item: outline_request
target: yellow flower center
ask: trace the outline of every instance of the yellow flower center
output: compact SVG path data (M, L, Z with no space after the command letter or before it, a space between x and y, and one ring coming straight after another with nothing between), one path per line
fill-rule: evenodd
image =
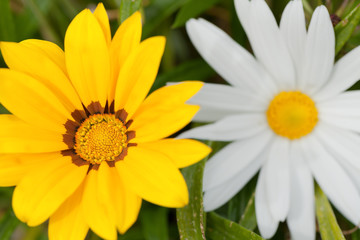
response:
M93 164L99 164L103 161L115 161L117 156L121 155L123 148L127 147L127 141L126 128L124 124L112 114L95 114L86 119L81 125L77 131L75 137L75 151L81 158Z
M290 139L297 139L302 137L310 133L316 125L318 121L318 112L315 105L314 101L308 96L298 91L291 91L287 92L283 91L276 95L269 105L267 112L266 112L268 124L275 133L281 136L286 137Z

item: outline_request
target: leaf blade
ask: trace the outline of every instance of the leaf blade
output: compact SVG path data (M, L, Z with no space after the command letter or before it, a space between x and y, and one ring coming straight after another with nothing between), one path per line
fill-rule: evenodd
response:
M240 239L255 240L264 240L264 239L255 233L247 229L236 223L221 217L215 213L211 212L207 214L207 222L208 226L207 231L207 235L210 239L219 240L236 240Z
M316 214L322 239L333 240L345 240L345 238L338 224L331 206L326 196L317 184L316 183L315 190Z

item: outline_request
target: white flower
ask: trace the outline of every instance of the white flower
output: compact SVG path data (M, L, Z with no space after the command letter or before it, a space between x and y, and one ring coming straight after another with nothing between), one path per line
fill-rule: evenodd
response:
M255 201L258 226L262 235L266 238L273 237L279 222L286 219L293 239L315 239L314 178L337 209L355 225L360 223L360 135L360 91L343 92L360 79L360 48L354 49L334 65L335 47L335 39L333 27L328 12L324 6L317 7L307 31L301 0L290 1L283 14L279 28L269 8L263 0L234 0L238 15L250 41L255 57L249 53L218 28L205 20L190 20L187 24L187 31L193 43L201 55L231 86L218 84L206 84L198 94L189 101L193 104L199 104L202 108L194 120L214 123L193 129L182 134L182 138L194 138L221 141L233 141L210 159L206 165L204 175L204 203L206 212L213 210L228 202L261 168L257 184Z

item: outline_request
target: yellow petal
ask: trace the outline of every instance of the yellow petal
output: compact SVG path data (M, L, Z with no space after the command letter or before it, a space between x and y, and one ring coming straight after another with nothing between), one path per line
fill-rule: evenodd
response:
M200 107L199 106L189 105L184 104L172 109L160 110L161 106L152 109L150 108L143 112L133 119L134 121L128 130L135 131L135 138L131 139L130 142L140 143L158 140L169 136L180 130L189 123L190 123L193 117L198 111Z
M105 38L108 46L110 45L111 41L111 32L110 28L109 19L106 11L104 7L103 3L99 3L93 14L98 21L101 27Z
M60 156L59 152L54 153L46 153L26 154L22 153L18 154L0 154L0 186L4 187L5 186L14 186L18 184L25 175L29 172L36 171L38 168L47 163L47 161L52 159L52 158Z
M54 131L63 133L65 129L63 125L67 120L72 118L69 111L65 108L57 97L45 86L37 80L25 74L13 70L5 69L0 69L0 102L12 113L21 119L31 124Z
M143 41L140 45L127 59L120 71L115 94L115 111L123 108L127 111L129 119L130 118L145 98L153 83L156 77L165 45L165 37L153 37Z
M82 203L82 209L84 217L91 230L101 237L105 239L116 239L117 235L116 227L115 222L112 215L109 216L109 212L107 212L107 208L103 201L104 196L101 196L102 192L100 192L101 188L106 186L100 186L99 181L98 171L92 169L88 174L86 180L85 186Z
M110 46L111 70L111 81L109 89L109 101L110 103L114 100L116 84L118 78L119 72L122 66L131 53L138 47L140 43L142 30L141 19L141 15L139 12L135 12L135 13L125 20L120 26L116 32Z
M189 123L198 110L199 106L188 105L184 104L185 102L200 90L203 85L203 83L195 81L191 81L164 87L157 90L148 96L133 116L133 122L129 129L136 132L136 137L132 141L137 143L158 140L167 137L181 129Z
M2 53L6 63L10 69L22 72L40 81L56 95L69 112L72 112L76 109L82 109L82 105L76 92L71 83L61 68L40 48L31 44L23 43L2 42L1 47Z
M170 109L183 104L187 101L199 91L203 87L203 82L197 81L188 81L184 82L172 85L163 87L158 89L149 95L141 105L134 115L134 119L144 111L146 111L150 108L157 108L161 107L161 109Z
M68 198L50 218L49 225L49 239L54 240L74 240L85 239L87 233L89 228L84 219L82 212L81 202L83 193L84 184L81 184L79 188Z
M118 229L123 234L129 227L131 227L136 220L141 206L141 200L138 196L127 189L117 171L115 167L109 167L108 164L101 164L101 165L98 171L99 186L99 196L101 201L105 207L108 216L115 222Z
M207 156L211 152L211 148L204 144L200 142L194 140L186 139L165 139L157 141L142 143L138 144L139 147L148 149L160 152L164 154L170 158L175 164L179 168L186 167L195 163L201 160Z
M15 116L6 114L0 114L0 153L36 153L58 151L65 150L69 147L63 142L63 136L62 134L32 126L26 123Z
M77 15L70 24L67 30L65 38L65 56L66 64L70 79L78 92L82 101L86 107L92 102L99 101L104 106L107 99L108 87L110 79L110 63L109 52L101 26L92 13L87 8Z
M123 177L125 184L134 192L144 199L158 205L168 207L184 207L188 202L188 190L184 179L180 172L175 165L166 155L150 150L138 147L130 147L128 150L128 154L123 161L116 162L116 167L119 172L119 175Z
M40 224L50 217L69 196L71 196L85 178L87 172L88 166L83 166L79 167L71 162L71 157L65 157L60 155L50 159L44 164L35 170L28 173L20 182L14 190L13 199L13 208L16 215L21 221L25 222L30 226L35 226Z
M38 49L36 50L41 51L49 58L62 70L65 75L67 75L67 72L65 62L65 55L63 51L60 47L53 43L48 41L35 39L28 39L23 41L20 43L34 49Z

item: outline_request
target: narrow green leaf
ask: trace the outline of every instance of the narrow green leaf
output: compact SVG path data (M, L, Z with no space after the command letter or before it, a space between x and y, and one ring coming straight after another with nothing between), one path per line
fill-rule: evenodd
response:
M322 239L331 240L345 240L345 237L344 237L335 217L334 213L330 204L327 198L323 192L317 184L316 184L315 188L316 210L316 214L320 231L320 232Z
M335 26L336 43L335 50L336 55L338 54L345 44L350 38L360 20L360 4L358 4L344 19Z
M139 10L141 5L142 0L121 0L119 11L119 22L120 24L124 21L135 12Z
M186 181L188 187L189 193L189 204L182 208L176 209L177 221L178 227L181 240L205 240L205 233L206 223L205 214L203 208L203 201L202 180L204 168L207 158L206 158L194 165L182 169L182 173ZM211 147L212 143L211 141L208 145Z
M148 204L144 204L141 211L140 216L142 229L144 236L145 240L166 240L169 238L168 225L168 209L166 208L160 207L153 205Z
M199 80L203 81L212 76L216 73L214 71L204 60L198 59L200 60L194 60L188 61L178 66L172 70L162 74L158 76L151 90L152 91L153 91L163 86L168 82L177 82L187 80Z
M9 114L9 112L4 106L0 104L0 114Z
M15 27L11 10L9 2L9 0L0 0L0 41L16 41L16 38Z
M191 0L182 6L179 12L176 17L174 24L173 23L172 28L175 28L183 26L190 18L194 18L198 16L202 13L210 8L218 2L221 0L205 0L207 1L201 0Z
M0 221L0 239L3 240L7 240L11 238L12 234L16 228L21 222L15 217L14 213L10 210L8 210L5 214Z
M236 240L240 239L253 240L263 240L263 238L251 231L234 222L233 222L222 217L213 212L207 213L207 229L206 234L210 239L217 240Z
M252 231L257 227L257 223L255 211L255 200L254 202L255 197L255 193L253 193L249 201L248 202L244 212L240 220L240 225L241 225L247 229L252 230Z

